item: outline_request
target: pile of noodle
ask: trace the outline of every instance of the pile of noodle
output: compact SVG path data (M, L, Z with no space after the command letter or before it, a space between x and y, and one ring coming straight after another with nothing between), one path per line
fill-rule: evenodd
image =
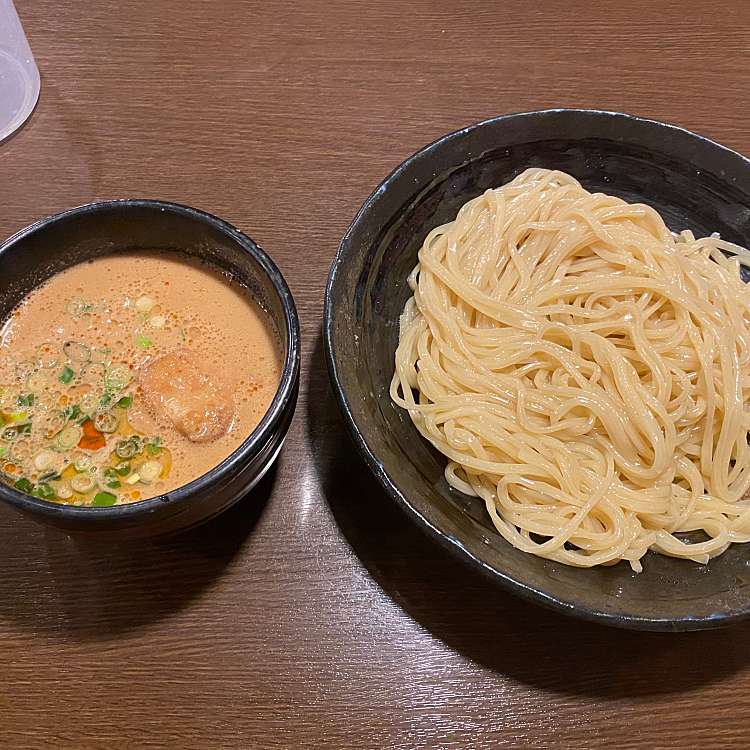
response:
M446 479L454 488L482 499L498 532L518 549L570 565L585 567L627 560L635 571L648 550L705 563L733 543L750 541L750 451L747 438L750 425L750 291L740 278L740 264L750 265L749 251L715 237L696 239L690 231L672 234L656 210L586 189L566 173L530 168L511 182L465 203L454 221L434 229L425 239L409 281L413 294L403 311L390 396L409 414L419 432L447 457Z

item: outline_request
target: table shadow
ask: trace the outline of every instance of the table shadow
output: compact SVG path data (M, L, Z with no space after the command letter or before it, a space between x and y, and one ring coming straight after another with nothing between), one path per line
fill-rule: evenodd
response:
M208 590L240 551L263 513L274 484L276 470L274 466L251 492L223 514L196 528L164 538L117 544L79 541L54 529L40 526L28 518L15 515L0 526L0 558L9 574L0 576L0 619L10 622L28 634L43 634L82 641L108 640L165 618L185 607Z
M473 662L543 690L615 700L623 697L676 693L724 679L750 662L750 627L741 625L721 630L672 634L626 631L582 621L533 605L512 595L444 549L412 523L375 480L348 435L330 387L320 337L309 367L308 428L322 491L341 533L372 577L387 595L431 634Z

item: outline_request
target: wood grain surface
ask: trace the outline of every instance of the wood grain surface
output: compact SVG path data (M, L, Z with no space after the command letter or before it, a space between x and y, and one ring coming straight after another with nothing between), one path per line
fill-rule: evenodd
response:
M632 634L580 623L520 602L447 555L412 526L379 490L352 449L332 400L322 356L320 332L324 281L340 237L365 196L406 156L443 133L496 114L555 106L589 106L619 110L674 122L749 154L750 2L629 1L385 2L272 2L181 0L98 1L16 0L42 75L42 99L27 126L0 146L0 238L52 212L97 199L140 196L179 201L216 213L246 231L274 256L294 292L303 324L304 350L301 401L277 469L252 496L217 521L177 539L108 550L91 550L0 508L0 749L12 748L566 748L741 748L750 742L750 627L683 635Z

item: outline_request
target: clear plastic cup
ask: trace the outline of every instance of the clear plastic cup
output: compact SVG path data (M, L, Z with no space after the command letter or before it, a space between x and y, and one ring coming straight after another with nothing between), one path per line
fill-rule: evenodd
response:
M40 85L39 72L12 0L0 0L0 141L6 138L22 125L34 109L39 95Z

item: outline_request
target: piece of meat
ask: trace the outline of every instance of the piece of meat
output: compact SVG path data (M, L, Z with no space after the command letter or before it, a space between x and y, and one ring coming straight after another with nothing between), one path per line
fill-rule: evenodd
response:
M196 353L186 349L181 349L157 358L141 369L138 376L140 387L147 402L156 415L166 417L180 433L193 442L209 442L217 439L227 433L234 419L234 409L231 395L220 381L206 372L204 364Z

